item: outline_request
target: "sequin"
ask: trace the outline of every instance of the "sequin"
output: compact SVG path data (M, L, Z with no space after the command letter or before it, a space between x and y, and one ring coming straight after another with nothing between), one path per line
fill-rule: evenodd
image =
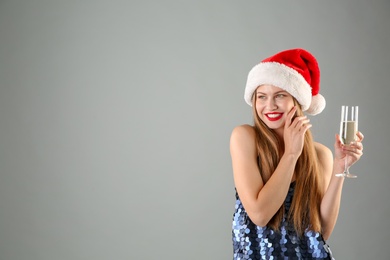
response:
M299 237L291 223L288 222L284 216L279 233L268 227L261 227L254 224L248 216L236 191L236 197L235 212L233 216L232 227L233 257L234 260L242 260L273 259L277 260L282 259L333 259L329 247L324 240L320 233L310 230L306 230L303 237ZM289 209L294 192L295 187L294 183L292 183L284 203L286 214Z

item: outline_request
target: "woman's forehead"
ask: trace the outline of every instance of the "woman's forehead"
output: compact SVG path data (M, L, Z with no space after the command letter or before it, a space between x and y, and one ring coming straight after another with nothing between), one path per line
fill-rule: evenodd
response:
M265 85L261 85L256 89L256 93L262 92L263 93L269 93L284 92L288 93L288 92L281 88L277 87L273 85L263 84Z

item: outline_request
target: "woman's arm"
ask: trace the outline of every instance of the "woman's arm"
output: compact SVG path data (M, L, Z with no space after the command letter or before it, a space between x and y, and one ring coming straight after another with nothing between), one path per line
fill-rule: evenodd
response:
M327 147L323 146L316 145L318 157L324 176L324 188L325 192L321 204L320 209L322 230L322 234L325 240L329 238L333 230L336 223L339 212L343 183L345 178L340 178L335 176L335 174L343 171L343 167L342 169L336 161L338 159L333 160L333 156L331 151Z
M318 152L319 160L323 170L325 179L325 193L321 203L320 211L321 213L322 234L325 240L329 238L335 226L338 217L344 180L344 178L336 177L335 174L340 173L344 171L345 157L348 153L349 160L348 165L351 165L361 158L363 147L361 141L363 140L363 136L359 131L358 136L358 141L350 146L348 147L341 144L338 134L335 138L335 155L333 160L332 155L330 150L324 146L318 146Z
M283 203L287 195L293 175L297 160L301 153L303 146L304 134L310 126L306 117L298 117L291 121L296 109L294 107L287 116L284 131L285 152L282 156L278 165L265 185L262 179L257 162L256 137L255 130L250 125L238 126L233 130L230 141L230 147L232 162L235 186L245 209L252 221L259 226L266 226L271 219L279 209Z
M255 138L255 130L249 125L237 126L233 131L231 136L230 147L235 186L245 209L252 221L259 226L266 226L270 220L280 208L286 197L291 181L295 165L297 159L292 156L283 156L277 168L265 186L260 174L257 162L257 156Z

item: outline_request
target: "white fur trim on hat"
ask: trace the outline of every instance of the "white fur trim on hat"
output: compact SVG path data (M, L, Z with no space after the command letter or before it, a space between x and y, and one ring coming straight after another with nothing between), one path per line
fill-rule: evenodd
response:
M311 89L310 85L307 82L302 75L295 70L283 64L276 62L263 62L253 67L249 73L245 90L244 98L247 104L252 106L252 97L254 92L260 85L267 84L275 86L280 88L286 91L292 95L298 101L301 106L303 111L308 110L310 106L312 98ZM320 96L319 94L315 96ZM324 97L323 100L325 102Z

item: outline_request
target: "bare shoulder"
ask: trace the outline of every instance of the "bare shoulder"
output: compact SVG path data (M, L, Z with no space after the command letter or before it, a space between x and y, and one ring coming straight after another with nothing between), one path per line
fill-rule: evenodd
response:
M333 155L332 156L332 151L326 146L320 143L316 142L314 142L315 149L317 154L317 156L319 159L321 161L329 159L329 158L332 159Z
M255 137L255 132L254 127L250 125L244 124L245 125L240 125L235 127L232 132L232 137L242 137L246 138Z
M230 141L231 149L237 150L236 149L242 150L243 149L247 151L253 151L255 148L255 144L256 134L254 129L253 126L247 125L239 125L234 128L231 135Z

